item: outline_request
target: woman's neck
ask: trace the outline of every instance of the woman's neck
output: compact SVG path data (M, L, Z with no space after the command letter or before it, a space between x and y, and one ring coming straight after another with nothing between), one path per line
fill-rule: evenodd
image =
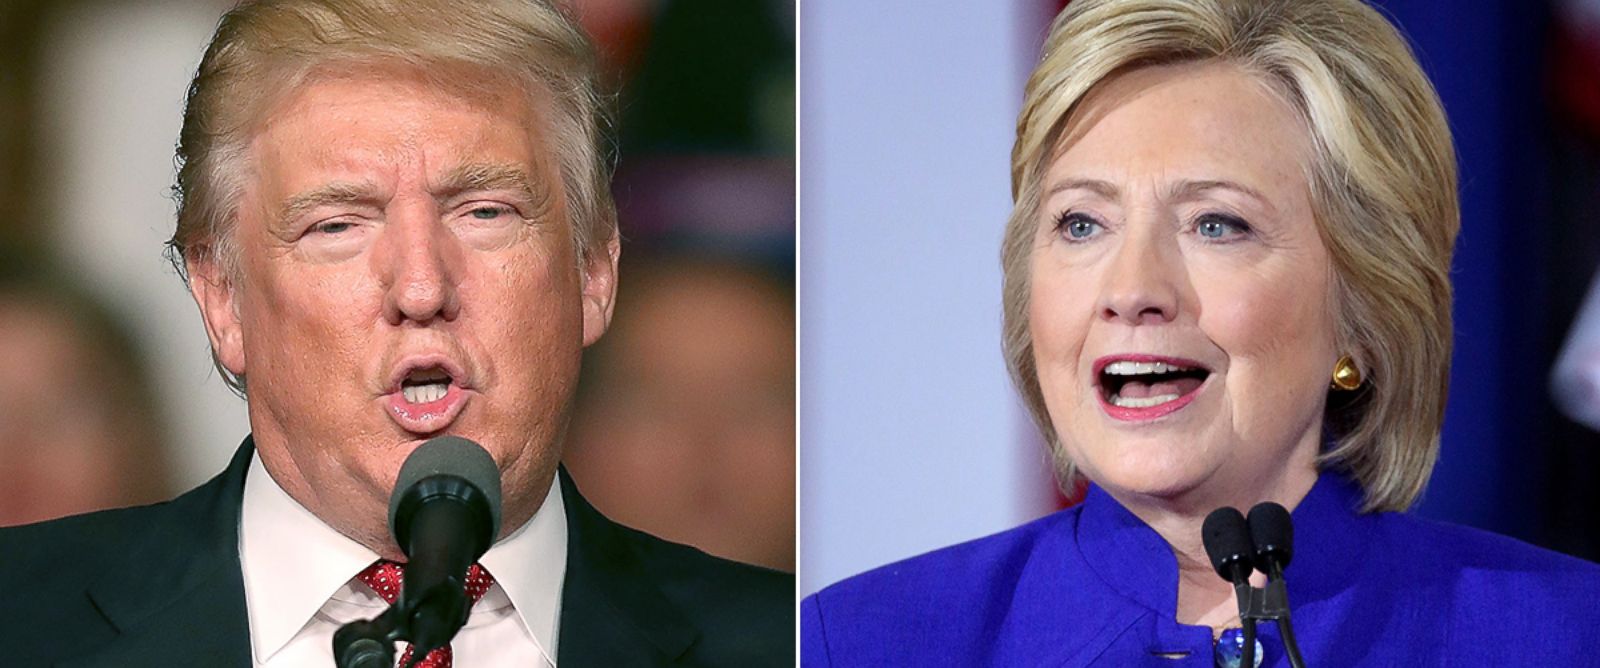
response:
M1225 627L1237 625L1238 610L1232 584L1217 575L1203 546L1202 527L1205 517L1218 506L1232 506L1246 512L1257 503L1271 500L1291 510L1301 502L1314 484L1317 476L1313 466L1292 467L1277 479L1258 486L1239 485L1257 492L1244 494L1211 495L1207 498L1169 499L1152 499L1135 495L1129 499L1118 499L1127 509L1157 532L1173 550L1178 566L1176 621L1182 624L1211 626L1215 634ZM1254 572L1251 583L1257 586L1265 585L1265 576Z
M1178 585L1175 618L1181 624L1210 626L1215 631L1234 625L1239 612L1232 585L1218 576L1212 566L1202 544L1201 531L1204 516L1169 514L1150 519L1142 518L1163 537L1173 551L1177 564ZM1260 578L1260 574L1253 574L1253 580Z

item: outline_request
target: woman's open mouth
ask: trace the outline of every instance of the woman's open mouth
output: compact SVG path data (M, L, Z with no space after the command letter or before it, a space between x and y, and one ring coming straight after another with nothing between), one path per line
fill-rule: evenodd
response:
M1125 420L1149 420L1169 414L1183 407L1193 400L1212 372L1198 362L1184 359L1138 355L1122 355L1102 358L1095 363L1097 388L1102 407L1114 418Z

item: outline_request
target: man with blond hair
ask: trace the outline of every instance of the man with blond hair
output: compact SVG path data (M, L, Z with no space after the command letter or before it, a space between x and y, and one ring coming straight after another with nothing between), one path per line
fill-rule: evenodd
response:
M405 559L387 525L388 503L403 460L425 440L446 434L481 443L499 468L504 494L502 528L467 587L478 599L452 644L420 658L422 665L786 665L793 662L792 577L722 560L612 524L586 503L559 464L582 352L610 325L619 249L590 45L566 13L538 0L262 0L242 4L223 18L191 85L178 150L178 221L169 252L199 306L218 370L247 401L251 432L222 475L169 503L82 516L0 532L0 663L7 665L332 665L332 635L341 625L381 613Z

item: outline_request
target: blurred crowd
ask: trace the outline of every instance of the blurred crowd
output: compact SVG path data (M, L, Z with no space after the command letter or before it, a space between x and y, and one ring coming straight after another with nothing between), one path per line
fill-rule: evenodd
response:
M724 556L790 571L794 568L795 319L794 0L577 0L573 8L594 39L614 90L618 125L615 191L624 246L615 329L587 357L566 462L594 505L623 523ZM130 283L78 245L116 245L107 252L145 271L161 262L159 240L173 221L134 212L171 207L145 180L132 187L107 182L69 157L92 131L74 131L71 118L113 118L128 111L95 96L94 67L73 69L74 58L93 63L97 46L119 43L96 27L133 25L142 11L153 25L196 25L188 68L229 0L6 0L0 11L0 342L0 526L27 523L95 509L156 501L199 483L185 472L215 468L184 463L198 449L231 450L231 443L185 443L209 411L182 374L158 369L167 358L204 360L205 350L166 339L148 321L170 312L130 299ZM127 216L87 216L68 184L88 181L99 193L134 192ZM143 140L146 147L168 146L167 154L141 156L141 162L170 164L175 132ZM149 73L153 80L186 80L191 71ZM182 97L164 101L175 129ZM222 428L241 439L247 427L236 422ZM178 278L167 271L168 291L182 289Z
M0 361L0 526L29 523L94 509L162 500L169 493L166 418L162 404L152 391L144 354L124 323L70 275L41 257L11 248L0 248Z

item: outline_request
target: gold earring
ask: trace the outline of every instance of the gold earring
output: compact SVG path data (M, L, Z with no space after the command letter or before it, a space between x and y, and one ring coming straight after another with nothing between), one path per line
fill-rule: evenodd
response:
M1348 391L1354 390L1360 387L1362 383L1362 379L1360 371L1350 356L1344 355L1336 363L1332 375L1332 387L1339 390Z

